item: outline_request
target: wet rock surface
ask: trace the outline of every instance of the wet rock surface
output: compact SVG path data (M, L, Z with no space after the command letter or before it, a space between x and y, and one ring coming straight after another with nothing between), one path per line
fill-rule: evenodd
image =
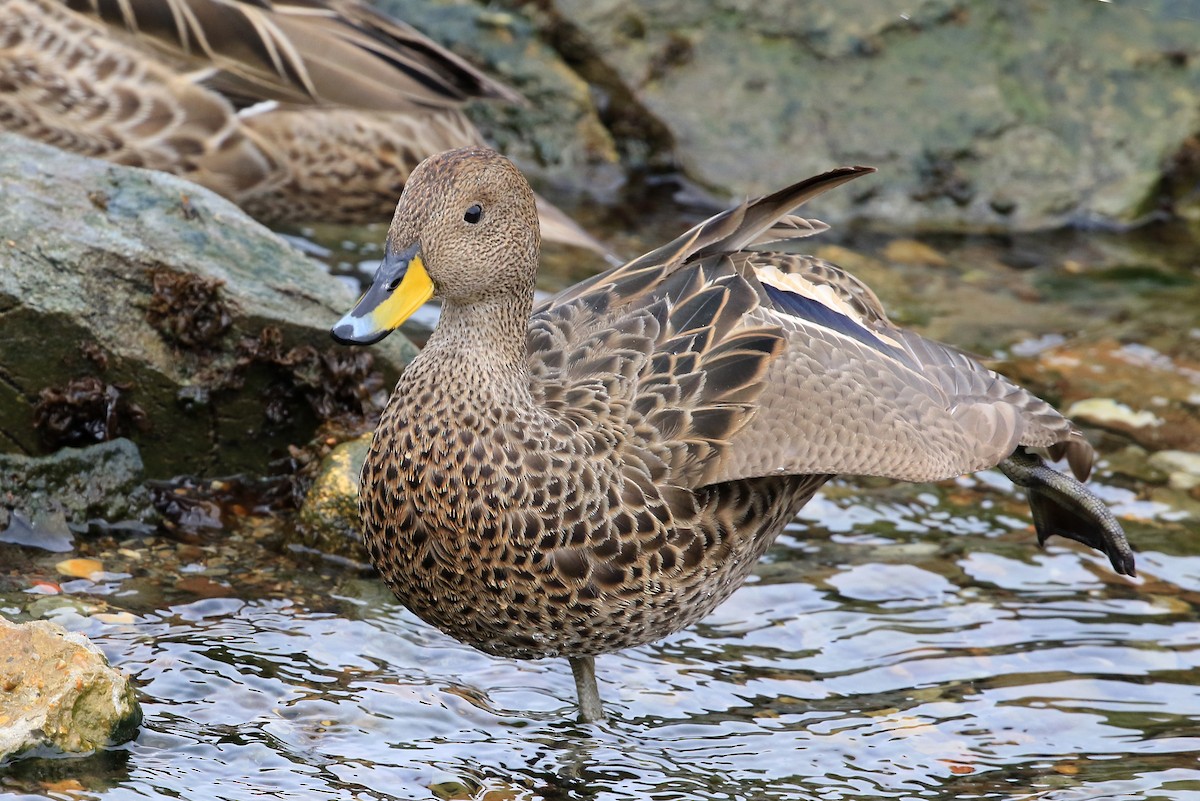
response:
M359 478L371 441L371 433L340 444L324 457L299 512L299 521L303 543L322 552L365 563L368 558L362 542L358 508Z
M1200 452L1200 365L1172 358L1146 346L1120 343L1108 338L1095 342L1066 343L1012 364L1012 371L1029 385L1043 387L1043 394L1053 396L1071 418L1120 434L1147 449Z
M10 135L1 135L0 150L0 321L6 336L0 352L0 451L31 455L128 436L141 447L147 477L263 471L292 444L305 444L320 423L340 415L368 417L413 350L399 335L366 353L333 346L327 330L352 302L354 295L322 268L219 197L174 177L87 160Z
M622 152L619 146L623 131L604 118L606 103L598 99L586 73L581 73L570 54L556 49L541 23L547 21L534 4L482 4L459 0L376 0L375 5L416 27L515 88L529 101L523 105L476 101L469 114L491 143L514 159L533 181L556 189L571 206L570 195L607 195L623 179Z
M516 0L484 8L459 0L383 0L380 5L418 24L435 37L507 78L533 100L527 109L480 105L476 116L484 130L529 168L587 194L604 185L593 169L619 158L623 171L659 170L676 164L687 177L725 197L763 194L782 183L843 164L870 164L882 175L831 198L822 212L830 219L860 218L887 225L933 229L1037 229L1081 222L1129 223L1163 203L1194 213L1195 141L1200 115L1191 100L1200 84L1200 62L1192 55L1200 24L1163 1L1128 6L1102 3L990 3L985 0L921 0L902 9L881 3L743 2L736 0Z
M68 753L82 753L132 738L143 717L133 688L126 676L109 666L104 654L82 634L69 632L55 623L40 620L16 625L0 616L0 716L0 760L44 745Z
M65 447L48 456L38 457L0 453L0 540L54 550L69 550L72 532L86 529L90 520L132 524L147 524L156 519L149 493L144 484L144 468L138 448L128 439L118 439L81 448Z

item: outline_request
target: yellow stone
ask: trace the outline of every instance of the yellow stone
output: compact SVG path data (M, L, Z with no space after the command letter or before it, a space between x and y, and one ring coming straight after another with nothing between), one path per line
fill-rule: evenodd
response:
M94 574L103 570L103 565L99 560L83 558L74 558L62 561L56 564L56 569L60 574L80 578L87 578Z
M898 263L942 267L948 264L946 257L941 253L930 246L916 240L908 239L895 239L888 243L882 254L886 260Z

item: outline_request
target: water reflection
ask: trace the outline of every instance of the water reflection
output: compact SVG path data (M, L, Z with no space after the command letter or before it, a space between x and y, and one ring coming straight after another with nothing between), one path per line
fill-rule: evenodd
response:
M821 799L989 796L1034 798L1173 797L1200 786L1200 616L1200 555L1191 536L1179 553L1143 552L1140 584L1114 579L1099 559L1071 547L1033 548L1029 533L1002 519L1003 497L967 525L941 527L944 509L930 489L851 501L834 485L806 517L828 517L829 528L801 519L773 549L754 580L699 625L656 644L599 659L599 679L613 718L595 727L573 722L574 688L566 661L526 663L490 658L450 640L409 615L373 579L327 566L314 573L271 553L280 575L294 575L293 600L225 597L146 605L130 594L132 617L114 623L64 605L51 616L91 637L139 683L147 717L140 737L121 749L81 761L29 759L10 767L0 787L53 795L67 778L89 797L262 798L576 798ZM120 579L110 579L95 602L121 604Z

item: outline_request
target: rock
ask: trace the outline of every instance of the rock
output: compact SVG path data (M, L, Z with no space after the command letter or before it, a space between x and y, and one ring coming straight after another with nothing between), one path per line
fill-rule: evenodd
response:
M303 543L320 551L361 562L368 561L361 539L358 505L359 476L372 438L370 433L356 439L339 444L323 460L313 483L307 494L299 515L299 521L304 534Z
M1128 445L1123 448L1104 454L1104 472L1119 476L1124 476L1142 483L1159 485L1167 483L1168 474L1156 466L1150 461L1148 451L1136 445Z
M606 125L593 96L593 90L573 65L538 36L540 31L524 12L538 13L531 5L512 13L465 0L375 0L375 6L405 21L517 89L529 102L525 106L479 101L468 107L468 114L491 144L513 158L535 185L549 185L556 189L554 200L572 205L567 193L607 196L624 179L615 138L622 136L621 126ZM552 42L556 33L545 24L540 32Z
M1179 490L1190 490L1200 486L1200 453L1172 450L1164 450L1152 455L1149 460L1150 464L1168 474L1168 480L1171 488Z
M104 654L82 634L69 632L57 624L41 620L17 625L0 617L0 760L45 744L69 753L80 753L131 739L143 718L132 684L121 672L109 666Z
M1200 127L1200 110L1193 101L1200 79L1200 60L1191 55L1200 36L1200 21L1174 12L1169 4L990 2L986 0L918 0L903 7L863 0L826 4L769 0L555 0L531 5L548 10L558 28L573 30L580 46L626 89L629 96L668 131L678 162L690 177L729 195L754 195L839 164L870 164L882 171L821 200L820 215L838 222L850 216L930 229L1040 229L1080 221L1132 221L1153 205L1165 167Z
M85 529L89 521L101 520L113 523L151 523L155 517L148 492L143 484L143 464L136 445L127 439L122 438L81 448L63 448L48 457L34 457L12 454L0 454L0 533L0 541L42 547L52 550L69 550L70 531ZM45 540L55 533L66 535L66 548L53 547ZM9 531L22 526L28 528L31 536L15 541Z
M948 261L944 255L932 247L928 245L913 239L902 238L890 240L884 249L881 255L889 261L906 264L944 267L948 265Z
M1068 417L1077 418L1097 426L1124 429L1137 429L1161 426L1164 421L1152 412L1145 410L1135 411L1125 404L1116 401L1110 398L1088 398L1073 402L1066 413Z
M138 443L148 478L263 471L293 443L306 443L319 423L335 415L370 415L414 350L402 337L394 336L367 352L332 345L327 329L353 302L352 293L315 263L218 196L170 175L96 162L5 133L0 144L0 317L6 343L0 354L0 452L34 454L126 436Z
M78 620L99 613L104 607L77 595L61 594L48 594L24 605L23 613L33 619L41 619L53 621L57 624L63 620Z
M1169 450L1200 452L1200 417L1196 412L1200 397L1200 364L1184 355L1172 356L1142 345L1124 344L1108 338L1097 341L1070 341L1006 363L1000 370L1081 421L1119 433L1150 451Z
M78 557L60 561L55 567L60 575L78 578L89 578L95 574L103 572L103 563L95 559Z

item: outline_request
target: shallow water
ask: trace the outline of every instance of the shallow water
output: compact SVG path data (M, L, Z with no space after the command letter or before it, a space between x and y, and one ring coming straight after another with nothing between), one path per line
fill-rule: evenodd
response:
M78 542L78 553L102 559L105 573L74 581L55 576L56 555L1 545L0 558L28 579L63 582L60 596L13 593L0 597L0 612L19 618L42 615L89 635L138 684L147 719L135 742L82 760L26 758L0 774L0 790L61 798L464 798L515 799L1186 798L1200 790L1200 547L1194 522L1118 487L1103 490L1139 545L1139 580L1115 578L1102 558L1069 544L1037 549L1017 497L991 472L934 487L833 485L809 505L761 564L755 578L701 624L659 643L598 659L601 688L612 719L594 727L573 722L573 682L565 660L525 663L488 657L446 638L400 607L373 576L277 545L273 521L253 520L206 543L183 543L158 537Z
M1038 550L1023 499L994 471L933 486L836 482L810 503L741 590L702 623L661 642L597 660L601 691L612 717L598 726L573 722L574 687L566 661L524 663L488 657L448 639L404 611L370 572L286 545L287 518L243 516L232 528L176 539L161 535L77 540L73 555L0 544L0 613L18 619L45 617L87 634L137 682L147 719L135 741L79 760L32 756L0 767L0 795L65 798L300 799L865 799L888 798L1186 799L1200 792L1200 494L1146 478L1145 455L1129 457L1133 435L1092 430L1104 456L1093 489L1115 508L1138 552L1139 579L1115 577L1102 557L1061 541ZM1067 344L1113 338L1132 360L1168 366L1156 374L1200 384L1182 363L1200 357L1200 287L1191 233L1161 229L1122 236L1089 232L1048 237L906 239L851 231L813 243L874 286L897 321L1006 363ZM378 256L372 245L352 245L328 257L351 281ZM68 556L94 556L105 571L82 580L59 576L54 564ZM630 253L661 238L665 222L621 247ZM546 289L576 280L575 270L548 272Z

